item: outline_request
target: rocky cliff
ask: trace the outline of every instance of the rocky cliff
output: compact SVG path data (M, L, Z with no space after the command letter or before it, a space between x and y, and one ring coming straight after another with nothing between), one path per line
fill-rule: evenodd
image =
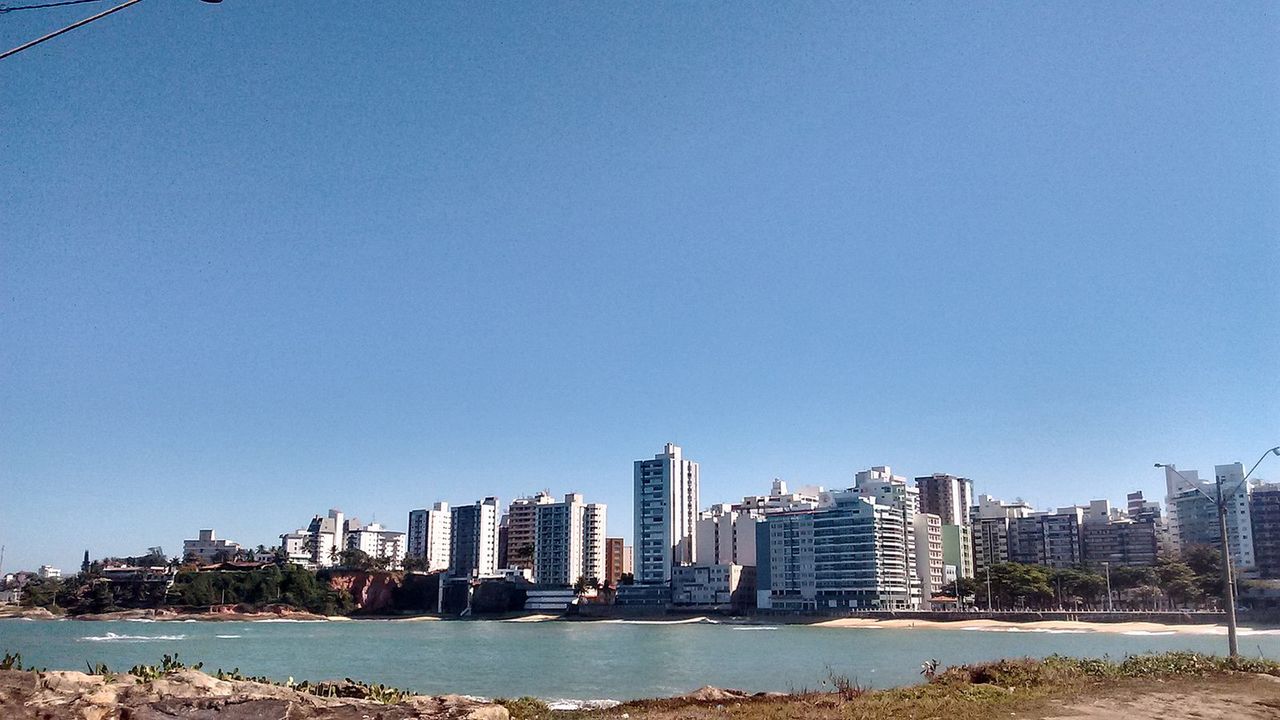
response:
M332 589L349 594L355 605L355 612L365 614L373 614L390 613L396 609L396 593L402 582L402 576L397 573L355 571L336 573L331 576L329 582Z

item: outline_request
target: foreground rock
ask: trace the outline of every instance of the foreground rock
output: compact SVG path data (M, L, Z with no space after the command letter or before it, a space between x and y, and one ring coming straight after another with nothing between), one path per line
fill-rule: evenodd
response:
M0 606L0 619L8 618L19 619L48 620L56 619L59 617L45 608L25 608L17 606L9 605L7 606Z
M145 683L131 675L103 676L72 672L36 672L0 670L0 718L7 720L362 720L508 720L508 711L503 707L458 696L415 696L393 706L360 699L319 697L285 687L246 681L219 680L196 670L182 670Z

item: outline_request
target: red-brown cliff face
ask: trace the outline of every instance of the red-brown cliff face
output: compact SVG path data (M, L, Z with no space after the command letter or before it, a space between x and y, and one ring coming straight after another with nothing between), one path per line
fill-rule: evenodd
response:
M395 593L401 582L401 576L397 573L376 573L361 571L336 573L330 577L330 587L336 591L348 593L352 597L357 612L367 614L387 613L393 611Z

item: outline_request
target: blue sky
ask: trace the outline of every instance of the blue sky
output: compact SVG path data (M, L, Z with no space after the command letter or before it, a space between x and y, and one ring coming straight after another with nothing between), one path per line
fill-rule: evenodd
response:
M247 544L267 543L332 506L403 530L408 510L435 501L578 490L609 504L611 533L630 535L631 463L676 440L701 466L704 505L767 489L770 478L843 487L858 469L886 463L907 476L945 470L974 477L979 492L1051 506L1163 487L1155 460L1196 468L1252 459L1280 441L1280 52L1276 6L1266 3L744 4L146 2L0 63L0 533L8 569L163 547L172 552L202 527ZM0 15L0 45L14 46L100 6Z

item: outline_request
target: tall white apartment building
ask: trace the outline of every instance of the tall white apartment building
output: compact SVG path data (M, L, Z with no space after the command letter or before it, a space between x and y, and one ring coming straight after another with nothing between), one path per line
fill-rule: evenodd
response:
M451 508L451 522L449 572L454 577L483 577L495 575L497 571L498 517L498 498L490 496L473 504Z
M608 575L608 553L606 533L607 507L602 503L592 503L584 506L584 561L583 576L589 579L594 579L603 585Z
M915 530L916 517L920 512L920 493L918 488L910 485L905 477L894 475L889 466L875 466L855 474L855 486L850 490L867 501L890 508L899 515L903 534L902 551L905 556L904 561L909 570L909 601L919 607L921 591L921 573L929 573L929 568L920 568L917 562L917 554Z
M426 560L426 569L431 572L446 570L449 566L452 519L449 504L443 501L436 503L430 508L410 511L407 539L407 553L412 557Z
M907 521L910 523L916 513L920 512L920 493L918 488L910 486L905 477L893 475L889 466L874 466L868 470L860 471L855 474L855 483L854 488L862 497L870 499L879 504L894 507L907 513Z
M1176 549L1180 551L1192 545L1207 545L1217 547L1221 541L1216 504L1218 490L1216 481L1220 481L1227 507L1228 543L1233 566L1239 569L1252 569L1256 563L1251 519L1250 490L1244 483L1244 466L1240 463L1215 466L1215 481L1200 480L1196 470L1174 472L1173 468L1165 467L1167 490L1171 493L1167 498L1167 509L1171 539Z
M535 503L534 555L533 568L535 582L545 585L572 586L579 578L593 579L601 583L605 581L605 529L606 507L601 504L584 504L582 494L569 493L561 503Z
M904 522L902 509L876 503L856 490L831 493L830 502L819 509L769 514L761 523L757 570L757 604L762 608L805 610L822 609L918 609L920 605L920 584L915 571L915 556L907 542L914 546L914 527Z
M913 522L916 572L920 582L922 600L926 605L932 596L940 594L942 586L946 583L944 572L944 549L941 517L931 513L917 513Z
M348 525L342 511L331 508L327 516L314 516L308 528L308 549L310 550L312 563L318 567L332 567L338 563L340 554L346 547L346 536Z
M1221 483L1227 506L1229 545L1233 564L1239 569L1253 569L1256 564L1250 501L1251 488L1245 483L1244 475L1245 471L1243 463L1238 462L1229 464L1215 466L1215 479Z
M385 560L389 569L399 569L405 556L405 533L388 530L377 522L367 526L350 528L346 537L346 546L348 550L359 550L375 560Z
M685 459L679 446L668 442L661 453L656 454L652 460L635 460L634 465L634 564L636 581L641 584L655 584L670 583L672 566L693 564L695 557L695 525L699 508L698 463Z
M754 511L741 510L726 504L717 504L701 514L695 524L695 565L701 566L724 565L756 566L756 525L763 514L758 514Z

